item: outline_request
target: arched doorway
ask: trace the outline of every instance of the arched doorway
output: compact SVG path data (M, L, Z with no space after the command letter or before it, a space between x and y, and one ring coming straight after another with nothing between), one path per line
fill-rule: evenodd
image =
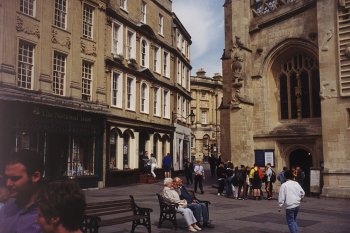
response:
M310 167L314 166L313 165L312 160L312 154L307 151L303 149L296 149L290 153L290 160L289 158L290 164L290 168L299 166L303 170L305 174L305 178L302 186L307 195L308 194L310 193Z

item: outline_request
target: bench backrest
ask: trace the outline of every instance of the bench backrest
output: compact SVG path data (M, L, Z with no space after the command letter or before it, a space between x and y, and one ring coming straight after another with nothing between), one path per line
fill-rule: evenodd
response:
M130 199L118 200L108 201L93 203L89 203L86 208L85 215L94 216L103 216L110 215L121 214L129 212L135 212L135 207L134 209L135 204L134 200L132 196L130 196Z

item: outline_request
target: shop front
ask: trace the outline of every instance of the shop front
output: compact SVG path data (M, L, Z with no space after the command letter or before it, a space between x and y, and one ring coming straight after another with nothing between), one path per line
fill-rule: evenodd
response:
M103 137L104 127L104 117L100 114L92 113L44 105L27 103L9 102L4 101L0 103L0 154L1 160L12 151L16 151L22 149L28 149L38 151L43 157L45 164L44 178L48 180L73 179L77 179L82 188L98 187L98 182L102 180Z

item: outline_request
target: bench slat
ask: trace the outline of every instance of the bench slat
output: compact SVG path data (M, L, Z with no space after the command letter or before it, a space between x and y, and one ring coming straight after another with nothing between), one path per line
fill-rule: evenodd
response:
M124 223L133 221L134 220L142 219L145 217L143 216L134 215L132 216L127 216L120 218L112 219L102 220L100 224L100 227L104 226L108 226L116 224Z

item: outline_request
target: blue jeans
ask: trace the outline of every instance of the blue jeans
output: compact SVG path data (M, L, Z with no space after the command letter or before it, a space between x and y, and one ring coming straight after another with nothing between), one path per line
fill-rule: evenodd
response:
M203 216L203 223L207 223L209 219L208 218L208 211L206 206L205 203L190 203L192 204L188 204L187 208L189 208L193 211L193 215L194 215L198 222L200 222Z
M296 208L286 209L286 218L287 222L290 232L291 233L296 233L298 232L298 228L296 220L299 209L299 207L294 207Z

